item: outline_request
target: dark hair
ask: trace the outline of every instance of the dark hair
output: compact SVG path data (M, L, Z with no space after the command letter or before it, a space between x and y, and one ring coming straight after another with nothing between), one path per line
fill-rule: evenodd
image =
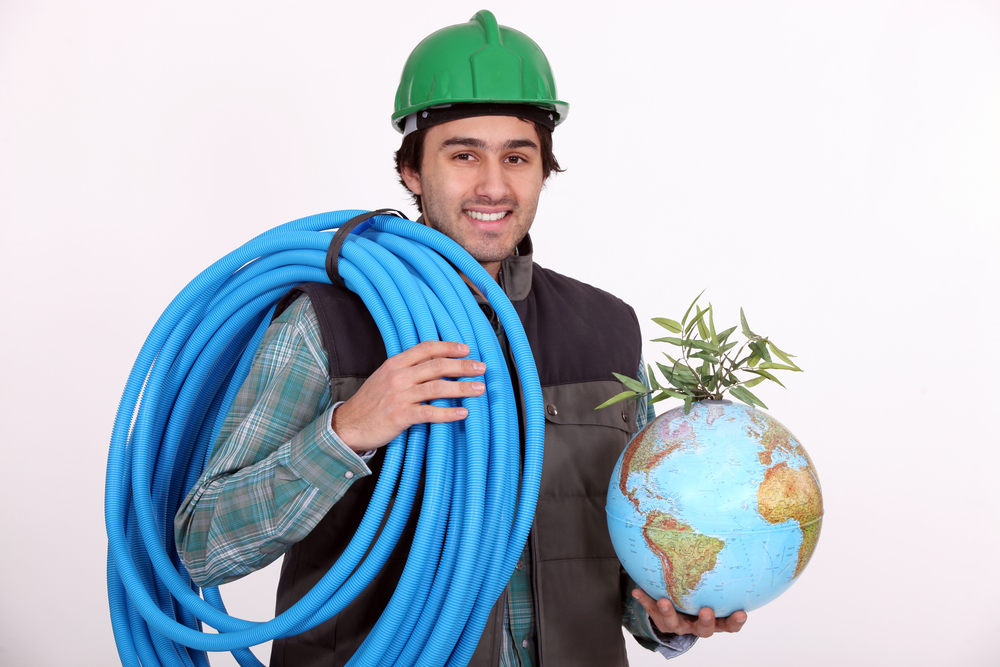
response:
M402 169L407 166L419 175L422 164L424 141L428 128L424 128L412 132L404 137L401 145L394 155L396 172L399 176L399 181L405 189L407 187L402 177ZM525 121L534 124L539 140L539 148L542 160L543 180L548 178L551 173L565 171L560 166L553 152L552 133L548 128L535 121ZM409 191L412 199L420 212L423 213L421 196Z

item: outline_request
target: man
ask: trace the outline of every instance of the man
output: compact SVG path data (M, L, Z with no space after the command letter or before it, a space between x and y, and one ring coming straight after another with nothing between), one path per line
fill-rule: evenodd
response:
M738 631L747 616L742 611L720 620L707 608L696 619L679 616L667 600L653 601L625 578L610 543L603 512L608 477L621 450L650 413L634 409L594 411L593 407L618 390L611 372L642 372L640 334L633 310L613 296L532 264L529 232L546 177L560 168L551 151L551 131L565 117L569 106L557 99L547 60L536 44L522 33L498 25L490 12L482 11L468 23L441 29L417 45L404 68L392 122L404 135L396 167L428 225L455 239L500 283L521 317L538 366L547 410L545 465L532 534L507 588L494 607L471 665L626 665L621 622L645 645L670 657L717 631ZM425 342L389 359L359 298L336 286L313 284L294 289L282 302L222 430L206 470L181 507L175 523L178 548L193 579L204 586L226 582L264 566L285 553L277 604L279 613L301 598L336 560L350 538L371 496L384 445L412 424L465 419L465 409L430 406L431 399L482 395L483 383L449 379L484 375L484 365L466 358L469 349L459 343ZM344 664L368 634L396 585L412 536L412 525L375 581L337 617L301 635L274 642L271 665ZM355 351L346 357L328 352L346 348ZM504 333L485 303L505 347Z

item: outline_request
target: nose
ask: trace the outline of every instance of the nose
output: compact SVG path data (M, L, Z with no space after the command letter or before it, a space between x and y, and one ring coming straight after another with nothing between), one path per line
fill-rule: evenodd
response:
M494 202L501 201L507 197L510 191L502 161L498 158L493 156L483 161L480 171L480 177L476 189L476 196Z

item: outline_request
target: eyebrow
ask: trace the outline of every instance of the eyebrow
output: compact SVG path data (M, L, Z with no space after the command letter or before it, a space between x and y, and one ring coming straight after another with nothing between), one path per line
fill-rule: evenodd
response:
M442 143L442 148L454 146L462 146L472 148L477 148L483 150L490 150L490 146L482 139L470 137L453 137L446 140ZM519 149L517 148L531 148L539 151L538 146L534 141L528 139L511 139L503 143L499 149L501 151Z

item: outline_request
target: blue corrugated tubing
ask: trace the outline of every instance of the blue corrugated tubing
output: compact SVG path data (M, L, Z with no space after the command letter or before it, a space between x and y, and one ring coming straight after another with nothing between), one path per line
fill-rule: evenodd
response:
M229 617L217 588L198 589L180 562L173 540L173 516L204 468L224 418L248 372L277 300L293 286L310 281L329 282L324 263L332 231L363 211L348 210L315 215L282 225L262 234L209 267L184 288L161 315L138 355L121 398L111 441L106 482L105 513L109 540L108 587L113 630L123 666L206 667L208 651L231 651L241 666L261 665L247 647L308 630L343 610L372 580L393 550L407 521L421 480L424 488L414 540L401 579L381 618L348 664L366 667L468 665L491 608L501 593L527 540L540 484L544 430L541 391L530 348L513 306L493 279L455 242L428 227L383 214L353 232L342 246L338 268L348 288L360 295L377 323L390 357L424 340L462 341L470 347L470 357L486 363L484 396L434 401L439 406L466 406L469 416L461 422L414 426L390 442L372 500L347 549L320 582L288 611L265 623ZM489 300L507 333L526 405L524 451L521 459L515 392L495 333L456 269L468 277ZM204 623L218 633L201 632Z

